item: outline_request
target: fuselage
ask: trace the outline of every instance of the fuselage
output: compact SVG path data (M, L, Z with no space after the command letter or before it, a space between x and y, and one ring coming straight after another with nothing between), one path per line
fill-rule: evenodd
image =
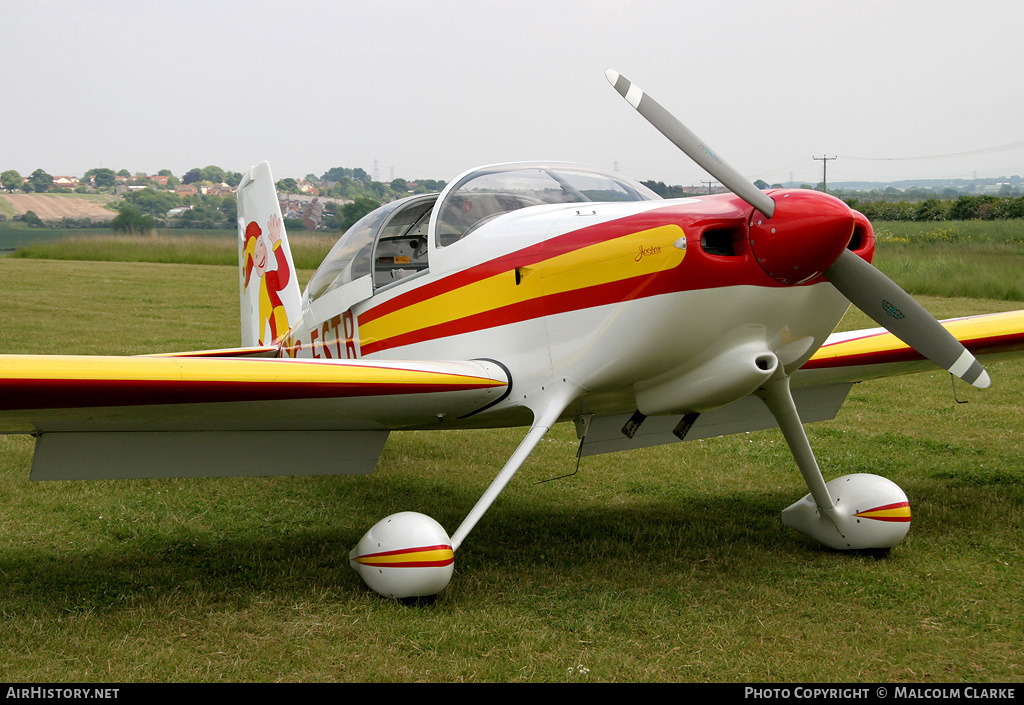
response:
M513 382L507 399L463 420L465 425L530 422L517 398L561 377L570 378L588 391L565 415L627 413L636 407L636 387L688 374L729 347L757 341L791 374L826 340L848 307L848 301L819 275L797 285L785 282L758 261L752 233L752 208L731 194L672 200L523 204L470 226L456 237L443 237L445 207L471 214L480 191L457 191L465 176L436 198L410 199L409 208L423 220L417 232L388 234L386 217L377 235L365 239L369 257L352 256L349 267L370 265L365 274L350 272L343 283L315 297L309 288L304 296L302 316L286 345L286 353L295 357L433 360L489 359L504 365ZM870 228L865 219L851 247L868 259L874 251ZM395 242L407 247L408 254L395 254ZM389 278L396 268L408 267L401 277ZM400 218L404 206L398 205L390 216Z

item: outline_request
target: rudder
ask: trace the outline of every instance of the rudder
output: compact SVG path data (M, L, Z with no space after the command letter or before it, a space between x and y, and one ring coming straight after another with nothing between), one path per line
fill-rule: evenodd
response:
M299 318L301 297L293 261L271 171L268 162L262 162L248 169L237 189L238 220L239 281L241 319L241 345L245 347L276 344L280 342Z

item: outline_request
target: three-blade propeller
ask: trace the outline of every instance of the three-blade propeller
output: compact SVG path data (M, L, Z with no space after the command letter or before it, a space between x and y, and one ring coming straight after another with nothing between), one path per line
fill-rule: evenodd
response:
M989 375L973 355L910 296L884 274L849 250L844 249L837 258L824 268L824 274L831 284L859 309L923 356L976 387L985 388L990 385ZM785 199L775 200L752 184L662 106L623 76L609 69L605 76L615 88L638 112L688 156L718 181L752 207L770 219L784 211Z

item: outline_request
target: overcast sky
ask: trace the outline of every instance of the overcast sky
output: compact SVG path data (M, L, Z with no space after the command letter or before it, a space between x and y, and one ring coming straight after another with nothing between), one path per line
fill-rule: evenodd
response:
M603 69L612 67L642 87L752 180L820 182L822 165L813 156L840 156L827 164L829 181L1024 175L1024 4L1018 0L776 0L652 1L329 0L0 1L5 62L0 120L0 169L74 176L98 166L150 173L165 168L177 175L211 164L236 172L267 158L277 178L322 173L332 166L361 167L387 181L393 177L449 179L482 163L542 159L574 161L619 171L631 177L688 185L708 178L624 102L606 82ZM969 152L967 157L925 158Z

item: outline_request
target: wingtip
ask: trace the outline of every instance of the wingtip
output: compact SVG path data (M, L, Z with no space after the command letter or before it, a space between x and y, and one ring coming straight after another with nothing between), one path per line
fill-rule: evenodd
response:
M614 86L619 78L620 74L612 69L605 69L605 75L607 80Z
M972 384L976 387L980 389L986 389L990 387L991 383L990 375L983 369L981 373L978 377Z

